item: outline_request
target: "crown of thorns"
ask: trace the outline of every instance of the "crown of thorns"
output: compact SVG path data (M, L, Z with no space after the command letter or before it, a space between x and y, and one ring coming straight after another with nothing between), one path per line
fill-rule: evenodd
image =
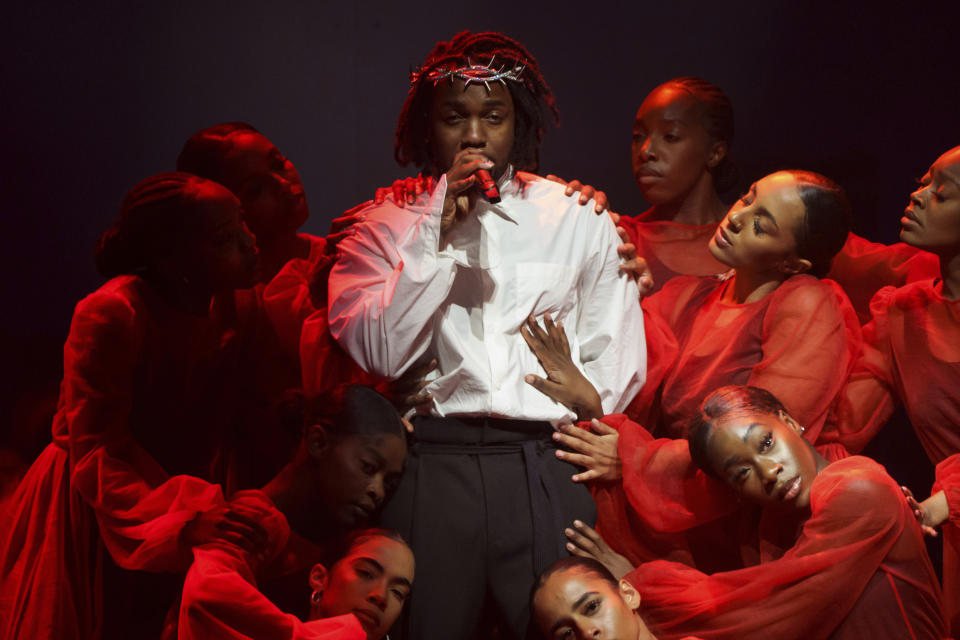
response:
M499 82L506 87L506 80L521 82L521 75L526 66L519 63L507 70L506 65L502 65L498 68L494 68L495 54L486 65L475 65L467 57L467 65L453 69L435 68L425 72L421 66L410 72L411 85L415 85L421 78L433 82L434 86L440 81L447 78L457 78L464 81L464 91L472 83L483 84L489 92L491 82Z

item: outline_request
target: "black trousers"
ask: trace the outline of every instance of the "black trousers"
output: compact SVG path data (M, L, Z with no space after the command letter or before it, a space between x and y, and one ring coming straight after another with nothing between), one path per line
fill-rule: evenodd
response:
M556 458L549 423L493 419L421 417L415 420L414 443L409 452L401 484L383 512L382 524L400 532L410 543L417 561L413 592L398 632L411 640L462 640L475 636L486 598L497 605L511 637L524 638L529 618L529 595L537 575L554 561L566 556L564 530L577 518L593 525L597 511L588 489L569 480L577 468Z

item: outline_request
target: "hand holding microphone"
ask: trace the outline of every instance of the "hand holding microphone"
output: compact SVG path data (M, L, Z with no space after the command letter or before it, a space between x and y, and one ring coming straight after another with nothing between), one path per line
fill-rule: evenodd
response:
M477 148L466 148L460 150L454 157L450 167L446 172L447 187L444 202L441 223L441 233L448 231L457 220L467 215L477 198L482 194L484 198L493 203L500 202L500 194L490 172L494 167L494 162ZM479 185L479 191L472 188Z
M501 199L497 185L488 171L484 169L477 169L476 174L482 192L485 199L492 204L500 203Z

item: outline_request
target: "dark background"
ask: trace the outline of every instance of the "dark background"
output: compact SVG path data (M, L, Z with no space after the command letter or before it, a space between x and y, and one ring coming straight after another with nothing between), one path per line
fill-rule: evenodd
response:
M375 188L413 171L396 166L392 158L393 130L407 90L409 65L421 62L434 43L462 29L503 31L524 43L536 55L558 98L563 126L547 133L540 170L604 187L617 211L637 214L645 208L630 171L629 146L633 116L643 97L656 85L676 75L700 75L725 88L735 105L738 131L733 150L744 184L776 168L797 167L824 172L848 188L856 210L856 230L872 240L892 242L912 183L942 151L958 143L959 2L880 8L879 3L791 2L532 3L250 2L24 2L5 9L0 28L2 141L0 191L4 237L0 261L2 294L3 419L24 426L43 403L55 398L60 352L75 302L103 282L93 267L92 250L100 233L110 225L124 192L144 176L172 168L183 141L195 130L221 121L244 120L259 128L296 164L304 180L312 213L304 231L324 235L333 216L372 195Z

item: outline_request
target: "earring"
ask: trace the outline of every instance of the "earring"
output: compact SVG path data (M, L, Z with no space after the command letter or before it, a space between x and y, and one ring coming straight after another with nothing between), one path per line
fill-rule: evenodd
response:
M800 428L800 432L801 434L805 433L805 427L801 426Z
M313 590L313 591L310 597L311 603L315 605L319 605L321 601L322 597L322 591L318 590Z

